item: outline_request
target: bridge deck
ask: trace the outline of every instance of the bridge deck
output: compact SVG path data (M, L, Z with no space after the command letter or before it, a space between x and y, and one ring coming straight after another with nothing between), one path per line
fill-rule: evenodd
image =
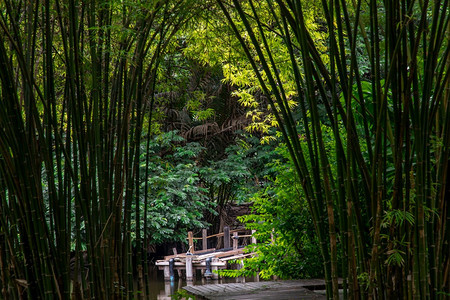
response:
M324 280L297 280L275 281L269 281L242 283L218 284L201 285L195 286L191 285L184 287L185 290L194 295L202 297L203 299L218 300L228 300L273 299L279 300L292 299L326 299L325 295L313 292L313 290L324 288Z

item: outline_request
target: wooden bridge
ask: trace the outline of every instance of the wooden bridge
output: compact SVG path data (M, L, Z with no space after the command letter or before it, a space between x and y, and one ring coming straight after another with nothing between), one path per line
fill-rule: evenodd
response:
M257 282L237 283L222 284L190 285L182 288L191 294L195 295L201 299L216 300L248 300L253 299L264 300L288 300L292 299L313 300L323 300L327 299L325 291L325 281L318 279L305 279L301 280L266 281Z
M245 233L244 229L231 230L227 227L224 227L224 232L207 236L207 229L202 229L202 237L194 237L193 232L188 232L188 238L189 250L185 253L177 254L174 247L174 254L169 256L165 256L163 260L157 260L156 265L160 270L164 270L164 280L173 280L175 270L181 275L181 271L185 271L187 281L192 281L197 270L201 270L203 276L214 279L218 279L218 274L214 272L220 269L227 269L229 260L238 260L252 255L255 253L244 253L244 248L241 242L241 246L239 240L243 238L250 238L251 243L256 243L256 239L252 237L252 234L243 234L239 235L239 233ZM220 238L223 237L223 242L224 248L216 250L215 248L208 248L208 239L213 238ZM202 250L196 250L194 240L202 240Z

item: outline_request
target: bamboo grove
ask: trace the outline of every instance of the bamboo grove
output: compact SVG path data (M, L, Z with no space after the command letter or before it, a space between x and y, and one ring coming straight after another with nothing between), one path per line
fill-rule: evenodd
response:
M139 193L148 190L145 171L139 168L139 159L146 156L145 148L140 148L144 138L149 140L152 127L153 96L158 66L171 39L199 7L193 1L151 1L146 3L115 1L55 1L51 0L25 1L5 0L0 3L0 204L0 299L69 299L94 298L99 299L134 298L133 290L139 290L144 295L149 286L144 284L148 263L142 250L147 243L145 234L147 224L131 233L131 223L140 224L146 211L132 211L133 203L149 198ZM133 241L136 252L132 258L132 234L136 237ZM81 241L85 242L86 252L82 251Z
M406 0L392 1L370 0L325 0L308 3L297 0L218 0L214 1L172 0L167 1L45 0L28 1L2 0L0 7L0 298L9 299L91 299L135 298L148 292L146 281L148 262L144 249L148 245L149 161L158 68L173 38L199 14L224 17L230 31L241 49L226 49L244 55L246 61L239 64L234 58L222 63L236 63L235 69L250 64L261 96L269 102L289 151L312 216L323 259L328 299L338 299L340 277L345 299L446 299L450 294L450 205L450 171L448 167L450 151L450 9L448 0ZM287 55L282 62L277 55L280 50ZM331 143L325 137L325 131L335 137ZM320 31L324 39L319 41L314 31ZM226 60L226 54L215 56Z
M449 106L450 46L449 1L383 1L373 0L365 1L323 0L317 4L322 31L326 31L326 55L319 49L305 20L305 2L292 0L242 1L223 1L217 0L253 68L262 91L269 100L286 141L313 218L323 257L328 299L338 299L339 277L343 279L344 299L447 299L450 291L449 263L449 211L450 183L449 179L450 111ZM284 82L280 77L280 62L273 59L279 50L270 41L270 36L278 36L289 54L291 74L297 85L296 101L302 113L299 119L294 118ZM331 128L334 136L334 147L330 149L324 142L323 134L324 128ZM362 72L361 57L367 58L367 71ZM329 161L334 155L337 163L331 166Z

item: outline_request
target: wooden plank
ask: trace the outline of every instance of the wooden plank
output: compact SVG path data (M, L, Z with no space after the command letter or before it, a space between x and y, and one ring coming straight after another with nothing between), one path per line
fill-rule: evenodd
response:
M184 258L188 255L185 253L180 253L182 254L172 255L164 256L164 260L168 260L172 258ZM202 250L197 250L195 253L195 255L197 255L201 254L205 252L211 252L216 251L216 248L208 248L210 249Z
M199 286L195 286L195 288L201 296L202 295L207 295L215 292L216 291L212 288L208 286L210 285L201 285Z
M235 286L237 285L230 283L232 284L227 284L225 288L225 292L230 293L236 293L234 292L240 293L244 290L246 290L239 286Z
M213 234L206 237L208 239L214 237L221 237L225 234L223 232L221 233ZM242 229L238 229L230 230L230 233L239 232L244 232L248 231L244 228L240 228ZM202 237L193 237L194 240L198 240L202 239ZM188 237L185 238L188 239Z
M261 285L257 284L260 282L246 282L244 286L247 291L251 291L256 290L261 288Z
M248 235L238 235L238 238L243 238L252 237L252 235L250 234L246 234Z
M224 244L224 248L229 248L230 246L230 230L228 226L224 226L224 239L223 237Z
M207 229L202 229L202 248L203 250L207 250Z
M220 260L226 261L235 259L239 259L254 255L257 254L253 252L251 253L247 253L236 255L229 257L220 258L222 259Z
M238 249L236 250L228 251L224 252L220 252L216 253L215 257L219 258L224 257L230 256L238 254L240 254L244 253L244 249Z
M193 279L193 270L192 261L192 257L186 257L186 280L188 281L192 281Z
M238 234L239 233L235 232L233 234L233 248L234 250L238 249Z
M164 256L164 260L170 260L172 258L177 258L186 257L186 254L184 253L180 254L172 255Z
M226 251L215 252L201 255L197 255L196 259L198 260L202 260L211 257L217 257L217 258L230 256L238 254L244 253L244 249L243 248L241 249ZM198 251L195 253L198 254Z
M216 248L211 248L203 250L198 250L194 253L197 255L199 255L206 252L211 252L216 251Z
M221 233L213 234L206 237L208 238L217 237L221 237L225 234L223 232ZM244 228L242 228L238 229L230 230L230 233L239 232L243 232L248 231Z
M189 247L188 252L193 253L195 252L193 240L193 233L194 232L190 231L188 233L188 243Z
M196 258L199 260L204 260L210 257L215 257L218 253L222 253L220 252L213 252L215 253L211 253L200 255Z
M262 299L275 299L279 300L286 299L327 299L324 295L315 293L303 287L312 283L324 285L325 284L324 280L293 280L291 281L254 282L248 283L213 284L208 285L184 287L185 290L192 294L201 296L207 299L217 300L234 299L239 300Z
M217 300L252 300L256 299L261 300L271 300L275 299L280 300L287 299L285 300L291 299L314 300L324 300L327 298L323 295L318 294L309 291L303 288L299 288L301 289L291 291L279 290L261 291L253 292L249 294L238 294L222 296L211 296L206 299Z
M212 261L211 264L211 266L221 267L225 267L227 264L226 262L222 261ZM206 267L206 262L204 261L191 261L194 267ZM155 265L159 267L162 267L169 266L169 262L167 261L158 261ZM177 268L184 267L186 263L187 262L179 262L175 261L174 263L174 267Z

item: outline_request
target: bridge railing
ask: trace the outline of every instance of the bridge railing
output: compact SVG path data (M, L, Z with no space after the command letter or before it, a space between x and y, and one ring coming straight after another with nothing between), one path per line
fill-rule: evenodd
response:
M229 226L224 226L224 231L220 233L214 234L207 236L207 229L202 229L202 237L194 237L193 231L189 231L187 239L189 248L188 252L193 253L200 250L196 250L194 242L196 240L201 240L202 249L199 252L203 252L214 249L208 249L208 239L213 238L223 238L223 248L227 249L232 247L235 251L239 246L239 239L246 238L250 238L251 243L256 244L256 238L254 238L254 234L255 230L252 230L252 234L239 234L242 233L247 233L249 230L242 229L238 229L230 230Z

